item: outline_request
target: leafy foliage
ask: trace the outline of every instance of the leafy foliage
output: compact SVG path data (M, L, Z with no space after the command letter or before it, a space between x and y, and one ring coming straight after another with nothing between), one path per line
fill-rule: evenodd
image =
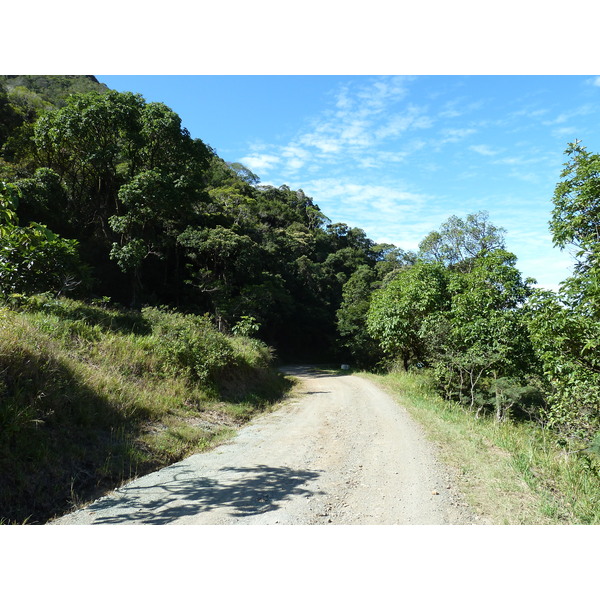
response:
M577 249L573 275L562 283L558 293L538 292L530 304L529 330L548 382L549 423L562 433L564 440L578 449L584 448L594 440L600 430L600 333L599 321L600 307L600 156L589 152L577 141L568 145L565 153L569 158L561 175L561 180L556 186L553 199L554 205L550 227L555 244L562 249L572 245Z
M469 272L450 271L448 289L451 299L447 311L433 316L425 321L420 332L426 342L437 379L446 396L479 408L496 403L501 395L492 392L493 382L513 377L511 385L519 385L518 380L527 378L535 372L535 360L523 318L522 303L531 294L530 281L522 281L520 273L514 266L517 257L503 250L496 250L489 253L483 253L473 260ZM498 410L497 414L500 419L503 414Z
M419 262L412 267L401 271L382 288L374 293L367 317L367 330L377 340L388 357L400 356L406 370L411 362L425 360L424 340L419 332L422 323L427 317L445 309L448 303L447 284L447 277L444 267L436 263Z
M504 248L504 229L489 223L489 215L485 210L474 214L469 214L464 220L454 215L443 223L439 231L433 231L424 238L419 246L420 255L423 260L431 260L443 263L447 266L456 266L464 270L468 270L473 260L482 253Z
M19 190L14 185L0 182L0 295L7 296L13 294L33 293L49 290L60 292L82 281L76 277L84 275L77 252L77 241L60 238L44 225L33 223L26 227L19 226L16 212Z

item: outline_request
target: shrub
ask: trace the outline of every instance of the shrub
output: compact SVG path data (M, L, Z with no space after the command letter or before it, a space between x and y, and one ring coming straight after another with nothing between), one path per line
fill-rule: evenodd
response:
M208 316L186 315L163 309L148 307L142 310L143 315L151 325L157 348L163 357L167 368L204 384L217 385L227 371L247 363L239 345L235 344L232 339L217 330ZM256 348L252 354L256 354L262 343L254 341L247 340L245 346Z

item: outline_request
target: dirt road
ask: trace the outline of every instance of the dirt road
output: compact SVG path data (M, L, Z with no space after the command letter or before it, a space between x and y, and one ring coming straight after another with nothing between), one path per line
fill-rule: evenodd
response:
M57 520L53 524L467 524L478 522L458 496L450 475L436 459L434 449L402 407L369 381L353 375L324 375L307 368L294 367L285 371L301 379L301 384L292 398L276 411L261 417L245 428L230 442L210 452L197 455L133 481L83 509Z

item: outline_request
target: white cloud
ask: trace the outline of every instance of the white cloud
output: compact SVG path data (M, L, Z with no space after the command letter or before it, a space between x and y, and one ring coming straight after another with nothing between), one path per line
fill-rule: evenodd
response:
M414 203L421 203L427 198L424 195L405 191L396 187L392 187L381 185L348 183L332 178L325 178L311 181L311 186L319 196L326 199L337 198L346 202L364 205L366 207L367 203L384 201L389 202L395 202L399 204L414 205Z
M409 154L424 147L425 142L411 137L407 133L432 127L435 121L427 114L427 108L405 103L407 82L413 78L399 77L384 77L376 78L364 77L341 86L330 97L330 105L286 143L281 145L257 146L251 147L248 155L239 160L258 173L262 170L268 170L277 166L283 178L289 178L301 170L310 178L328 168L348 166L354 169L372 169L403 162ZM394 149L387 145L399 138L403 139L403 147Z
M509 117L517 117L515 118L523 117L527 119L536 119L543 116L550 111L546 108L539 109L534 107L526 107L520 110L510 113Z
M339 93L337 97L336 103L336 107L340 109L348 109L352 106L352 102L348 95L347 87L344 87Z
M576 127L563 127L552 131L552 136L560 138L570 138L571 140L576 137L578 130Z
M251 170L259 171L260 170L266 171L268 170L280 162L280 157L268 154L256 154L256 153L244 157L240 159L241 163Z
M515 165L522 164L523 159L519 157L505 157L505 158L494 160L492 164L499 165Z
M435 211L427 204L431 197L403 189L400 185L392 187L387 185L354 183L332 178L313 179L301 187L328 216L336 215L335 220L363 229L372 240L389 242L406 249L416 248L419 242L429 230L424 231L422 219L429 221Z
M439 140L438 144L453 143L461 141L465 138L477 132L475 128L456 128L454 129L444 129L441 133L443 137Z
M375 131L375 136L380 140L391 137L396 137L401 134L410 129L423 129L431 127L433 123L432 119L422 114L423 109L413 106L409 106L407 110L401 113L395 114L382 126Z
M585 116L591 114L595 112L595 108L591 104L586 104L572 110L560 113L557 117L551 120L543 121L544 125L558 125L562 124L575 117L580 116Z
M475 152L484 156L493 156L499 153L498 152L498 151L491 149L489 146L481 144L483 145L473 145L469 147L470 149L471 150Z
M303 167L310 158L311 154L305 149L293 144L290 144L283 148L281 153L283 158L286 160L285 167L285 171L296 171Z
M298 141L299 144L316 148L322 152L329 153L339 152L341 148L340 142L332 136L329 136L321 132L316 132L302 135Z
M391 103L397 101L407 94L406 85L407 78L401 77L392 77L382 80L378 80L359 89L356 95L364 110L378 112Z

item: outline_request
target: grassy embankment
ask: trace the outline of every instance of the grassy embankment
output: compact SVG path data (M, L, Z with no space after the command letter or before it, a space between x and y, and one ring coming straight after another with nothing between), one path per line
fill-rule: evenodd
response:
M139 313L64 300L39 297L26 300L18 310L0 306L0 523L42 523L81 504L131 478L168 465L191 454L209 449L232 435L236 428L283 397L290 383L272 367L272 351L252 338L225 336L214 329L207 319L148 308Z
M442 460L456 468L460 487L470 505L490 521L497 524L600 524L600 464L594 457L572 454L558 446L551 432L534 423L504 422L499 423L493 418L476 418L473 413L456 404L445 401L435 393L432 383L426 374L400 372L383 376L362 374L391 392L425 430L429 438L439 446Z

